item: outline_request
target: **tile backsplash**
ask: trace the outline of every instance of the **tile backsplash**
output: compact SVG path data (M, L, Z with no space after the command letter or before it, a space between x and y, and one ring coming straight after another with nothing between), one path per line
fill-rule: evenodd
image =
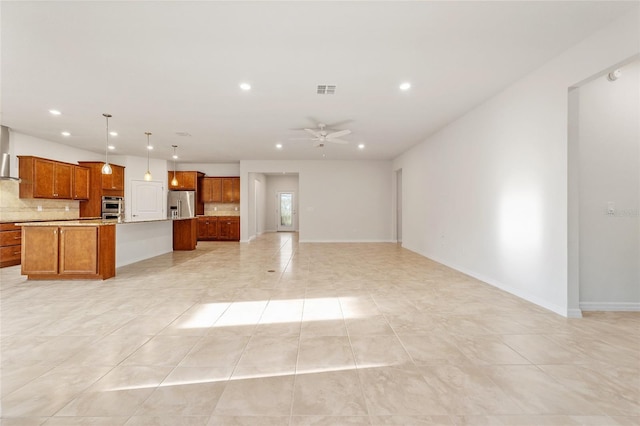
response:
M204 214L207 216L240 216L240 205L238 204L207 203L204 203Z
M0 180L0 221L21 221L44 220L73 219L79 218L79 201L69 200L37 199L24 199L19 198L19 183L16 181Z

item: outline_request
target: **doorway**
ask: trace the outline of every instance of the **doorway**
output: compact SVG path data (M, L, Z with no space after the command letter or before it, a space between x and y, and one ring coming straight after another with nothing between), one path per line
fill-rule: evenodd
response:
M277 226L277 232L293 232L295 229L294 219L296 212L294 208L294 198L295 194L292 192L286 192L277 192L277 200L276 204L277 208L276 212Z

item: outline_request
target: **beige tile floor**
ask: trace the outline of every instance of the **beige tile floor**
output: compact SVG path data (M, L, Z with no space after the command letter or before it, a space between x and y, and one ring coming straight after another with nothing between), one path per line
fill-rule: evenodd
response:
M105 281L25 281L17 267L1 269L1 367L2 425L128 425L533 425L640 425L640 315L636 313L592 313L581 319L568 320L392 244L298 244L296 234L266 234L250 244L200 242L196 251L172 253L118 269L116 278Z

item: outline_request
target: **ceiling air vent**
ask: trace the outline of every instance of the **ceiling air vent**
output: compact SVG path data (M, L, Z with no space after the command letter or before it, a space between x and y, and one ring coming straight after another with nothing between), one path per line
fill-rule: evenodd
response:
M185 131L179 131L175 133L177 135L183 137L190 137L191 135L191 134Z
M317 94L322 95L331 95L335 94L336 89L336 85L318 85L317 88Z

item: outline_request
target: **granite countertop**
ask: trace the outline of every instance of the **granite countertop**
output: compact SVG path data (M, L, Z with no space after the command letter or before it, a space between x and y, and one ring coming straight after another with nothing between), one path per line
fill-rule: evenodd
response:
M28 222L22 222L14 223L18 226L33 227L56 226L105 226L114 225L118 222L113 220L92 219L87 220L64 220L50 221Z

